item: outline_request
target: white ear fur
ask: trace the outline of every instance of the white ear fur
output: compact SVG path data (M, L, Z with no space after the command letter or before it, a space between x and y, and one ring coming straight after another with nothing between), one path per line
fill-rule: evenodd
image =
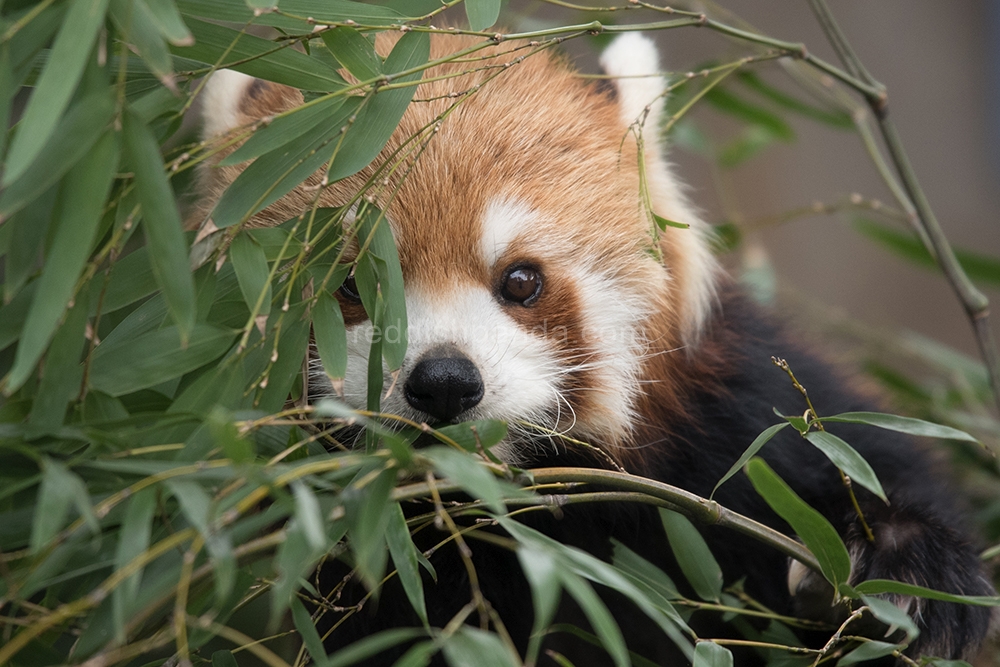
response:
M666 83L660 71L660 59L655 43L649 38L637 33L625 33L614 40L601 56L601 63L606 72L615 79L621 118L626 127L639 119L648 107L649 111L642 128L643 144L645 149L647 186L654 211L667 219L689 224L691 229L683 230L669 228L663 232L662 242L676 248L672 265L667 267L676 286L682 313L682 339L687 346L697 343L716 301L716 287L719 268L709 244L710 230L683 192L683 183L677 178L666 160L659 136L665 99Z
M240 103L247 89L254 80L251 76L236 71L223 69L213 73L206 84L202 96L203 137L207 139L222 135L240 124Z
M650 39L638 33L622 33L604 51L600 59L601 65L607 74L615 78L621 116L626 125L630 125L640 117L648 105L650 111L645 123L646 127L658 128L664 102L665 82L660 72L659 56L655 43Z

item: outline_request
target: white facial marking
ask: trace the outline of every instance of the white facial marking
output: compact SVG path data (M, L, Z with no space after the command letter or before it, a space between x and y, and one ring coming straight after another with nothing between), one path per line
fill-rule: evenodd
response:
M615 81L618 94L621 117L627 126L639 118L647 105L651 105L650 113L646 121L646 127L657 128L664 101L662 96L665 90L665 83L660 71L659 57L655 44L651 39L637 33L626 33L618 37L603 51L600 61L603 68L611 77L620 77Z
M482 255L488 266L492 267L503 255L510 244L516 237L520 231L533 227L538 222L538 213L529 207L526 203L502 197L496 197L489 202L483 214L481 222L482 228L481 247Z

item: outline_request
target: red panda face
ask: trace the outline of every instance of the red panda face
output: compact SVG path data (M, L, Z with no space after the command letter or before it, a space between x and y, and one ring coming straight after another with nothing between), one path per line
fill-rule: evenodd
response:
M433 136L370 194L384 210L398 248L406 294L408 349L398 376L385 372L382 410L419 421L442 422L487 418L507 420L512 436L499 453L512 462L532 457L522 443L539 443L539 434L561 433L612 448L629 440L649 361L693 342L711 295L714 267L696 220L660 159L655 137L662 91L655 50L644 37L623 37L606 55L605 68L623 78L615 98L598 92L548 53L538 53L512 66L448 113L456 91L467 91L482 83L483 71L468 73L457 62L430 69L425 77L464 74L422 84L381 159L388 159L412 136L437 123ZM342 398L354 408L366 407L368 355L373 336L400 336L401 327L391 322L375 331L349 281L338 293L348 330L349 357ZM263 95L228 109L238 125L301 102L296 91L269 84ZM297 214L312 204L312 192L295 191L252 220L251 224L272 224ZM375 172L373 167L329 186L320 198L323 206L345 205ZM639 195L644 184L659 214L694 225L692 230L670 230L654 240L651 221ZM211 82L207 98L246 99L247 81L227 74L235 83ZM637 143L629 133L629 123L645 116L645 184L641 182ZM431 58L444 56L475 40L434 39ZM236 176L238 168L214 169L209 199ZM524 45L500 44L492 56L494 63L514 62ZM334 393L320 368L313 379Z

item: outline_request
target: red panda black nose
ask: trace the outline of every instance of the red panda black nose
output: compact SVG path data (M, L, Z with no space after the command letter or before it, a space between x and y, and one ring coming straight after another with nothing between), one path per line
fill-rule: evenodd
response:
M405 383L404 390L406 399L411 406L441 421L450 421L462 413L478 404L483 397L484 389L482 378L475 364L455 348L448 346L433 349L426 353L413 369Z

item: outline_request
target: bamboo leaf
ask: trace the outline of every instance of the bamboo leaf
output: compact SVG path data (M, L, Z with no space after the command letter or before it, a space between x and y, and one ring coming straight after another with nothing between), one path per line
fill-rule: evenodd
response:
M98 347L93 357L89 382L90 386L113 396L120 396L162 383L201 367L225 353L233 342L234 332L209 325L197 324L189 336L186 348L175 325L121 341L113 345L103 344Z
M385 534L390 554L407 597L414 610L424 624L428 624L427 614L422 581L419 569L419 554L412 540L402 509L398 503L392 503L389 513L388 521Z
M8 377L7 393L14 391L26 381L48 344L74 293L77 281L85 264L95 237L102 210L118 161L118 146L113 134L105 133L92 149L67 175L59 196L55 235L21 335L21 343L17 349L13 366Z
M391 372L400 368L404 360L408 342L407 329L406 303L402 272L398 254L388 221L382 212L373 206L366 206L358 215L360 221L358 234L360 239L370 239L367 252L363 257L372 262L378 282L380 296L384 301L384 309L380 323L382 356Z
M864 595L862 600L876 618L891 628L898 628L903 629L906 635L905 643L909 644L921 633L913 618L905 611L888 599Z
M628 650L626 646L620 629L604 603L589 584L581 577L571 572L560 572L560 578L566 590L581 608L588 621L601 641L603 648L607 651L616 667L628 667L631 663Z
M352 548L355 555L355 565L365 585L372 589L381 580L385 570L387 555L385 533L392 513L389 495L393 487L395 478L395 469L384 469L373 480L360 489L353 487L341 496L345 502L349 522Z
M332 381L342 380L345 376L347 364L347 336L343 316L338 301L328 293L324 291L319 296L316 307L312 310L313 328L317 350L325 372Z
M88 322L88 302L85 292L80 294L75 304L68 313L62 325L56 332L45 359L42 381L35 396L29 418L30 432L34 434L55 433L62 427L68 402L79 392L82 378L81 356L86 342L85 329Z
M346 69L360 81L366 81L378 78L382 73L382 61L376 53L371 42L355 29L345 26L340 26L330 30L326 30L321 33L322 40L333 55Z
M249 235L245 233L240 233L233 240L229 250L229 256L233 264L241 292L249 310L259 316L266 317L270 313L272 297L271 286L269 280L269 268L263 248Z
M507 422L496 420L478 420L436 428L437 433L454 441L467 451L475 453L479 451L479 446L487 450L502 441L507 435Z
M714 497L716 491L727 481L734 475L768 442L783 429L790 424L786 422L771 426L766 429L756 438L738 460L717 483L710 494L710 500Z
M762 458L752 458L747 465L747 474L756 490L776 513L789 524L810 551L816 556L824 576L835 588L849 580L851 569L851 559L840 537L829 521L799 498L785 482L778 477Z
M498 19L501 6L500 0L466 0L465 5L466 13L471 31L484 31L492 27Z
M114 23L125 39L136 51L156 77L169 88L174 88L173 77L173 62L165 40L161 34L154 15L144 0L110 0L109 13Z
M906 645L894 644L878 641L867 641L848 653L838 660L835 667L843 667L891 655L895 652L903 649Z
M38 155L54 131L82 77L100 30L103 26L108 0L73 0L57 34L45 67L36 83L7 155L2 185L7 187L25 172Z
M468 626L462 626L458 631L446 639L442 647L445 658L451 667L466 667L473 665L480 667L516 667L522 663L513 655L496 634Z
M267 384L260 393L255 406L268 413L278 412L285 403L294 384L303 380L302 373L303 363L307 352L310 327L308 319L304 318L305 304L298 304L289 309L285 316L282 329L275 348L268 346L270 356L277 355L273 362L267 375Z
M161 34L172 44L178 46L190 45L194 39L190 31L185 24L173 0L144 0L154 19L156 25Z
M683 573L700 598L707 601L720 601L723 583L723 576L720 568L702 536L685 516L660 507L659 512L662 523L667 533L671 549Z
M888 414L871 412L850 412L822 418L823 422L859 423L916 436L966 441L973 442L978 442L974 437L963 431L950 427L919 419Z
M436 470L443 476L455 483L472 496L482 500L491 511L498 513L505 512L501 482L471 455L443 446L433 446L422 450L422 454L432 461Z
M913 596L923 598L976 606L995 607L1000 606L1000 596L977 596L952 594L924 587L891 580L872 579L861 583L853 588L858 594L869 595L892 594Z
M348 667L362 662L388 649L400 644L426 635L425 630L414 628L394 628L369 635L338 651L328 662L327 667Z
M332 97L319 100L309 106L300 107L283 116L276 118L267 125L255 131L252 136L235 151L224 158L218 165L223 166L235 165L271 152L288 144L333 116L345 102L345 97ZM349 115L339 114L335 116L345 123ZM327 123L331 127L337 123Z
M149 130L134 113L126 112L122 126L126 149L135 174L135 180L143 215L143 225L150 250L152 269L166 299L173 321L177 325L182 341L187 339L194 326L196 315L195 295L181 219L173 192L165 174L158 144Z
M826 431L810 431L804 437L825 455L854 482L869 490L884 501L888 502L886 495L874 471L865 459L852 447L842 439Z
M694 654L694 658L692 667L733 667L734 661L732 653L725 647L709 641L701 641L696 644Z
M282 13L264 13L257 17L244 0L213 0L209 2L201 2L197 0L178 0L177 4L182 14L243 24L253 20L256 24L272 26L295 32L303 32L311 30L314 26L294 16L312 17L317 20L343 22L351 19L361 24L370 23L389 23L401 21L405 15L387 7L343 0L281 0Z
M320 637L316 628L315 623L299 598L293 597L291 601L291 609L293 621L314 664L320 667L325 667L329 664L329 660Z
M129 501L119 534L115 558L115 568L120 571L149 547L152 530L152 523L156 505L157 493L154 487L147 487L134 495ZM137 595L144 568L140 567L114 590L112 604L114 620L115 634L118 641L124 641L126 637L124 629L131 604Z

